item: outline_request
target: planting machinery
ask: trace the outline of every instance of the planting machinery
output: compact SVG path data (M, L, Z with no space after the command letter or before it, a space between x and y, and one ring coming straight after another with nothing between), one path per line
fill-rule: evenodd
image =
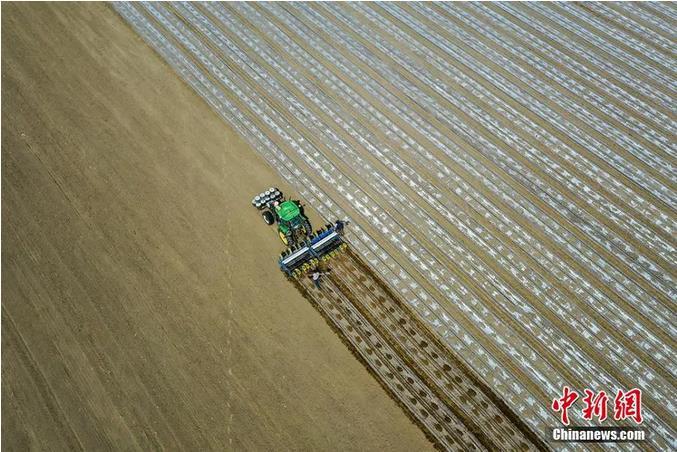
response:
M343 240L341 232L334 224L328 224L313 233L310 222L304 211L303 205L299 200L285 199L281 191L276 188L272 187L254 197L251 204L259 210L266 224L271 225L277 224L278 235L287 248L281 253L278 263L281 270L289 277L297 277L313 269L347 247Z

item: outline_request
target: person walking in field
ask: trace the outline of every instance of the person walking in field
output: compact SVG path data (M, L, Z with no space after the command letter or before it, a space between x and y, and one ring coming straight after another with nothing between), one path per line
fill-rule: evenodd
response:
M347 220L342 220L338 219L340 220L336 220L335 225L335 229L338 234L343 234L345 226L351 222Z
M320 282L321 277L330 273L330 271L322 272L318 270L314 270L309 276L313 282L315 286L319 289L321 289Z

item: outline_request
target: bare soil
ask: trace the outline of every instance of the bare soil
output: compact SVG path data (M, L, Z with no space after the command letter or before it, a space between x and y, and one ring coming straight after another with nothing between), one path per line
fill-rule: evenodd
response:
M321 316L278 272L273 261L281 243L248 204L252 195L271 184L287 188L270 168L105 4L5 3L2 9L2 422L3 450L141 449L234 450L342 449L423 450L432 445L326 325Z

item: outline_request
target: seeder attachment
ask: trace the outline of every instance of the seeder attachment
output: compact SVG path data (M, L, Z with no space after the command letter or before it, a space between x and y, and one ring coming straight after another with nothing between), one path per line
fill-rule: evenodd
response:
M342 236L335 229L335 225L329 224L323 228L314 233L309 239L294 247L288 249L280 255L279 264L281 270L290 277L297 277L317 267L320 262L325 262L333 257L338 253L347 248L347 244L343 240Z

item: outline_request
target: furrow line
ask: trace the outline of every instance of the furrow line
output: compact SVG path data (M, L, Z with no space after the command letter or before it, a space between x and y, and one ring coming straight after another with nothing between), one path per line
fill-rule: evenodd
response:
M498 35L494 27L488 27L460 8L456 9L445 8L445 15L455 17L458 22L474 30L476 37L457 29L452 30L453 22L438 16L436 22L460 37L463 41L486 58L490 58L496 62L500 61L503 69L524 82L528 81L538 88L538 92L553 102L565 112L573 115L579 125L585 129L590 129L597 136L596 141L606 142L610 146L619 145L633 156L626 159L643 168L643 172L656 172L668 181L676 179L670 171L671 163L666 161L659 155L664 148L674 146L673 142L663 140L658 146L654 145L654 150L658 149L657 153L650 153L627 133L618 130L602 118L595 115L566 95L566 91L579 95L598 110L613 118L617 125L644 136L650 143L656 133L645 133L637 121L629 122L628 114L619 111L598 96L592 95L591 91L565 75L542 58L538 58L534 53L514 41L508 45L504 36ZM540 41L538 50L557 63L560 67L573 72L580 78L599 88L605 85L591 78L591 72L578 70L574 64L564 64L554 58L558 54L548 45ZM484 40L491 41L491 45L508 53L525 62L533 72L544 74L540 78L482 42ZM548 83L555 79L565 90L564 94ZM660 198L670 206L672 192L667 192L667 198ZM471 5L473 11L480 11L481 5ZM659 189L666 190L663 183L654 183ZM497 15L488 14L497 22L505 24L496 20ZM576 130L577 135L586 134L581 130ZM537 41L527 41L533 47ZM623 105L628 106L626 97ZM433 42L441 41L433 37ZM514 30L522 29L514 26ZM530 24L537 22L532 19ZM657 163L663 166L656 167ZM650 179L648 175L643 176Z
M608 23L613 23L614 27L619 30L626 29L633 37L646 45L652 45L672 59L675 57L675 35L674 31L665 29L662 24L655 23L654 19L648 18L647 14L642 11L637 12L633 10L629 9L625 11L626 15L621 15L612 7L607 6L602 3L592 2L579 5L584 11L588 10L599 16L603 17ZM651 27L647 27L631 17L633 15L637 16L642 20L650 23ZM667 31L669 37L665 37L656 31L658 30Z
M260 107L256 107L254 112L266 122L269 126L274 128L283 140L292 140L292 138L282 129L274 123ZM246 108L252 108L252 99L243 95L239 85L233 84L224 79L221 80L231 88L232 90L246 102L243 106ZM365 200L364 196L360 195L360 199L356 198L349 194L346 196L350 196L356 204L358 209L362 212L369 212L367 206L359 202ZM335 180L333 180L322 166L318 166L316 162L311 162L310 165L315 166L315 170L327 177L329 177L328 182L337 185ZM183 38L184 44L193 49L193 44L185 42L185 38ZM158 20L166 22L166 18L159 15ZM473 318L474 322L481 321L481 317ZM199 51L196 56L201 57ZM152 9L152 7L147 5L147 8ZM170 29L174 28L169 24ZM271 110L270 114L275 114ZM388 226L393 227L392 223ZM209 67L212 64L207 63ZM386 228L384 232L388 232ZM406 248L403 252L407 252ZM183 37L179 36L180 40ZM338 191L341 191L340 186Z
M508 409L494 399L490 389L480 385L472 374L459 363L453 360L446 349L411 312L403 303L399 301L352 251L348 250L347 256L341 257L342 261L332 264L332 279L337 275L348 292L354 286L363 296L368 295L365 299L355 297L357 303L370 313L373 324L377 324L400 344L402 349L412 361L416 363L415 367L426 373L431 385L436 387L436 391L462 408L461 412L467 419L464 423L475 425L475 429L482 430L484 435L489 434L494 447L507 447L506 434L515 448L525 441L523 426L514 431L506 420L513 416ZM471 413L478 419L472 419L467 416ZM471 381L473 386L464 384ZM513 418L514 424L519 421Z
M588 230L587 232L589 232Z
M532 19L507 5L499 5L483 6L482 10L499 21L510 24L514 33L521 35L526 42L534 42L549 54L580 77L629 107L643 114L647 118L670 133L675 135L674 107L669 98L661 100L656 93L609 64L578 48L565 40L561 40L548 29ZM631 92L640 94L656 106L649 105ZM547 44L544 39L550 42L561 44L564 50L560 50L551 45ZM564 52L566 51L577 57L576 59ZM543 39L537 37L534 32L539 33ZM664 111L657 111L659 104ZM609 75L616 79L616 83L611 79ZM627 87L618 86L617 82Z
M536 68L547 75L553 74L560 83L560 90L566 95L568 91L590 105L591 110L607 117L610 122L626 131L624 135L635 137L646 147L646 151L658 152L664 154L668 153L664 149L674 147L674 121L666 117L667 129L649 115L642 113L633 98L628 98L628 93L613 88L608 78L599 79L589 68L584 67L584 62L579 62L553 47L556 43L548 44L548 37L540 39L491 8L480 5L473 5L467 9L479 20L496 30L500 30L506 39L505 32L515 41L519 40L531 56L536 59ZM673 114L669 111L668 115L672 118Z
M274 60L270 60L266 58L268 50L263 49L254 43L250 43L253 53L249 52L250 55L255 54L265 59L273 67L274 71L269 71L270 74L283 74L288 77L290 68L281 68ZM394 164L394 171L399 177L404 180L408 177L417 179L417 183L426 185L427 181L421 179L413 169L409 168L407 172L406 163ZM431 195L442 205L447 205L448 203L443 194L437 191ZM226 21L224 25L227 25L229 30L238 30L238 25L228 20L224 17L220 17ZM424 193L432 189L423 190L417 187L417 193ZM394 157L391 155L384 158L384 162ZM383 148L379 151L387 153L388 148ZM407 174L403 175L400 168L404 168ZM311 96L314 94L308 94L308 90L303 93L307 96ZM351 122L352 127L358 127L358 124ZM366 131L360 131L364 136L368 136ZM337 88L332 86L331 90L336 92ZM322 95L322 92L314 91L317 95ZM268 75L262 74L262 78L268 78ZM566 310L566 303L560 308ZM294 84L299 80L289 80ZM459 217L463 217L463 212L459 212ZM614 331L614 328L618 328L617 324L610 330ZM299 74L296 74L292 77L297 78ZM654 350L655 353L660 353L659 350ZM304 90L303 85L299 89ZM632 328L631 324L626 327ZM219 13L215 11L213 12L218 15ZM246 35L243 39L247 39ZM378 158L382 158L379 154ZM436 190L433 186L432 190ZM636 338L633 333L634 340ZM428 184L429 188L432 185ZM613 316L611 312L608 313Z
M284 44L288 47L287 48L293 47L294 44L289 42L287 42ZM505 192L503 195L504 199L506 197ZM511 200L511 197L507 197L507 199ZM561 234L557 234L556 237L560 235L563 235ZM479 173L474 173L477 175L479 175ZM366 80L365 83L367 83ZM455 154L450 154L453 155Z
M617 34L624 38L619 44L631 50L625 50L611 43L618 40L608 33L610 33L608 26L590 16L582 15L577 9L559 5L545 8L537 5L532 5L528 7L537 12L559 28L566 30L570 36L574 36L575 41L583 42L592 51L601 50L613 58L616 62L610 63L619 68L623 68L616 61L629 68L629 73L635 72L643 79L647 79L653 86L669 95L674 97L675 81L671 74L675 72L674 62L657 53L652 49L646 47L618 29L611 33ZM642 61L642 57L649 61Z
M469 135L466 131L461 128L455 128L454 131L462 136L467 137L467 141L471 142L478 142L482 145L476 145L476 148L493 148L493 144L489 143L480 136ZM571 220L572 224L576 224L581 228L589 235L595 236L597 231L600 227L598 226L594 228L581 223L578 217L573 217ZM515 175L515 172L510 165L504 168L509 174L514 175L519 178L519 174ZM612 251L614 247L613 247L607 242L602 241L605 245L606 248ZM666 276L657 272L657 270L653 264L647 262L647 264L652 266L659 276L663 278ZM640 272L644 271L644 276L650 280L651 280L651 275L646 273L646 271L640 270ZM406 92L406 86L398 85L399 88ZM417 98L423 97L423 94L418 94ZM545 201L550 201L550 198L546 198ZM561 210L561 206L553 207L558 208ZM370 39L374 41L373 35ZM375 62L372 64L376 65L378 63ZM627 250L627 246L623 247L628 251ZM461 122L457 120L453 122ZM525 185L529 185L527 182ZM641 256L639 259L643 259ZM616 248L617 253L618 248Z
M569 164L579 169L591 180L600 182L604 179L604 184L621 187L625 194L623 195L613 188L605 188L617 196L623 198L635 208L640 204L649 211L638 211L648 218L658 217L656 224L664 228L667 226L667 216L651 204L647 204L644 200L634 201L637 196L636 192L624 187L604 172L599 172L580 151L578 153L572 152L557 139L541 127L500 100L493 94L480 86L474 87L467 81L467 76L462 73L458 74L450 72L445 66L445 62L417 44L412 42L410 45L425 54L427 58L433 58L432 65L447 77L471 91L473 95L485 102L487 106L501 112L511 124L515 124L528 133L522 136L530 136L550 146L554 145L556 149L564 154L562 158ZM448 49L452 51L455 60L469 60L468 67L477 70L471 59L450 42ZM555 117L551 119L554 124L558 123L560 118ZM598 159L595 163L605 165L604 160ZM505 92L507 87L501 87L500 83L495 84ZM548 118L547 113L542 116ZM671 234L669 229L666 234ZM486 78L491 80L490 75ZM508 90L514 88L509 86Z
M646 37L651 37L653 41L657 41L663 43L672 52L674 52L674 43L676 36L674 26L677 19L674 15L670 15L669 8L664 8L660 13L648 2L640 8L632 2L615 2L604 6L596 5L595 11L602 11L612 16L617 23L620 19L620 25L633 29L638 35ZM642 21L647 25L642 24L637 20L627 16L636 16ZM660 19L659 15L667 14L664 19ZM655 2L659 5L665 5L670 3L663 3ZM626 14L620 15L619 10ZM663 32L663 36L658 32ZM672 23L668 23L671 19Z
M470 450L484 450L479 442L465 429L465 425L439 401L398 356L381 336L376 334L365 319L360 316L336 287L331 288L331 297L306 283L297 282L297 287L319 310L353 352L365 365L390 394L405 410L416 424L420 426L432 442L447 450L463 448ZM456 441L461 442L459 446L455 447ZM439 409L434 409L432 403Z

